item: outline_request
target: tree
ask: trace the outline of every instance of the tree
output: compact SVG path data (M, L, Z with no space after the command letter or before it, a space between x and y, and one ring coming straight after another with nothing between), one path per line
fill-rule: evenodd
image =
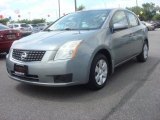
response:
M144 3L146 4L142 4L142 5L144 12L144 20L151 20L154 16L155 14L156 16L156 8L154 3Z
M148 21L153 20L158 20L159 19L159 15L155 13L159 11L160 11L160 7L159 6L155 6L155 4L153 3L146 3L142 4L142 7L134 6L136 7L126 8L132 11L139 16L140 20Z
M40 19L36 19L32 20L31 24L32 22L32 24L45 23L46 21L46 19L42 19L44 18Z
M22 19L24 20L19 20L16 22L21 23L31 24L32 21L27 19Z
M0 19L0 23L5 24L6 26L7 22L9 22L9 19L7 18L3 18L5 19Z
M153 20L160 20L160 14L156 14L155 16L154 14Z
M140 20L144 20L144 14L143 16L144 11L143 8L136 6L135 7L127 8L129 10L133 12L138 16L139 16Z
M80 11L86 8L85 7L84 5L80 5L77 9L77 11Z
M46 21L46 20L42 18L43 19L35 19L31 20L25 19L16 21L17 23L21 23L32 24L45 23Z

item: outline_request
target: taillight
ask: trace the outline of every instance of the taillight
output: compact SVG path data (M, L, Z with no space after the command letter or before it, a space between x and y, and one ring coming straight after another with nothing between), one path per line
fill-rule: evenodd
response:
M19 37L20 37L20 33L18 31L16 35Z

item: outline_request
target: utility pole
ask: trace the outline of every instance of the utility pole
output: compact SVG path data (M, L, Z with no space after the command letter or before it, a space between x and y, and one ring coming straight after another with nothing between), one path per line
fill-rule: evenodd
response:
M61 10L60 5L60 0L58 0L58 4L59 12L59 19L60 17L60 11L61 13L60 8Z
M74 0L75 6L75 11L77 11L77 2L78 1Z

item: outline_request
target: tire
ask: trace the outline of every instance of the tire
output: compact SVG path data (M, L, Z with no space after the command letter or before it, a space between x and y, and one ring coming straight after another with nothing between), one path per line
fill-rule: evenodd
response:
M140 62L146 62L148 58L148 52L149 48L148 50L148 45L146 41L143 46L142 52L137 56L137 61Z
M92 63L90 71L90 75L88 84L87 84L90 89L94 90L98 90L104 87L107 81L109 71L109 67L107 59L103 54L100 54L96 55Z

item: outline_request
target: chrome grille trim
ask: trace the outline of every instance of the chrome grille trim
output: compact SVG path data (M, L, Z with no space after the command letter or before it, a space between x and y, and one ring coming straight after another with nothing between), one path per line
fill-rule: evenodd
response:
M31 50L27 50L13 49L12 56L13 59L25 62L26 62L41 61L46 51Z

